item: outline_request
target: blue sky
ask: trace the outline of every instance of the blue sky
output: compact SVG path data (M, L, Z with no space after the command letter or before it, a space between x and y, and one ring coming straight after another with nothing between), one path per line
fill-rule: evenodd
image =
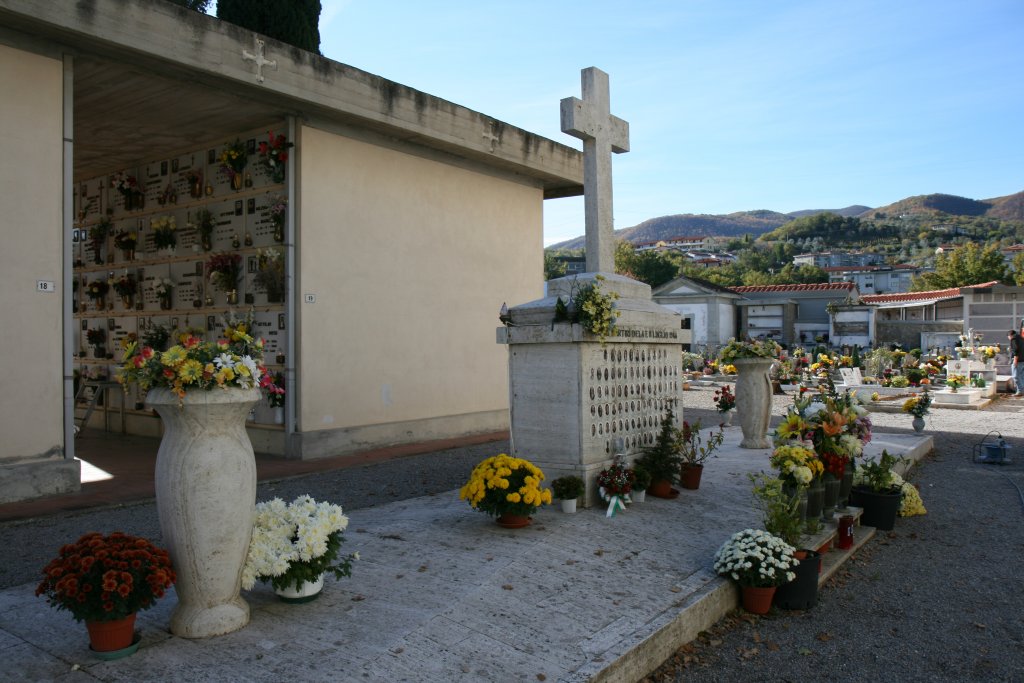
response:
M1024 3L1020 0L857 0L777 0L577 1L523 0L516 2L322 0L321 49L325 56L463 105L518 127L579 148L580 143L559 129L559 100L580 94L580 69L594 65L610 73L612 112L631 123L631 152L614 156L615 228L626 228L652 217L680 213L723 213L759 209L788 211L864 204L878 207L912 195L940 192L982 199L1024 191ZM545 245L583 234L582 198L545 201Z

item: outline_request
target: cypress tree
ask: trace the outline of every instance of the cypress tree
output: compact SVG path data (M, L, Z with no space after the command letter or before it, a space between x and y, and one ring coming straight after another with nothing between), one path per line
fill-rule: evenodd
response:
M309 51L319 54L320 36L318 26L320 14L322 9L320 0L219 0L217 7L218 18Z

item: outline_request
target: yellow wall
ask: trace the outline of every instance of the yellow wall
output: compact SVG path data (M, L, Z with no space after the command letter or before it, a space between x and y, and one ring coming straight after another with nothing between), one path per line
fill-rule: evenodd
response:
M40 456L63 447L62 388L62 84L62 61L0 45L0 130L4 131L0 158L0 268L5 280L0 293L0 347L3 351L2 377L4 390L0 391L0 462ZM36 280L54 281L58 292L44 294L36 291Z
M507 350L494 342L500 305L507 300L509 306L538 298L543 290L542 191L535 188L332 134L306 126L301 130L298 277L298 295L316 294L316 303L299 303L299 429L303 432L418 420L507 409ZM418 435L411 433L392 440L415 440Z

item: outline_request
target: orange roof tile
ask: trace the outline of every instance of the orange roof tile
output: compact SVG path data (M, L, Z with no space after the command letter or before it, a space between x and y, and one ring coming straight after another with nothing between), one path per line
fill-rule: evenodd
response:
M855 288L854 283L844 282L836 282L834 283L792 284L749 286L739 286L727 288L732 291L740 294L747 293L771 293L776 292L780 293L791 292L816 291L848 291Z

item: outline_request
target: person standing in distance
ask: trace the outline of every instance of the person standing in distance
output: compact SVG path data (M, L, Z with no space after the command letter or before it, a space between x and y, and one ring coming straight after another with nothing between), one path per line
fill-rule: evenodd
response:
M1016 332L1012 330L1008 333L1009 347L1009 351L1011 358L1011 369L1014 381L1015 389L1014 397L1020 397L1024 396L1024 338Z

